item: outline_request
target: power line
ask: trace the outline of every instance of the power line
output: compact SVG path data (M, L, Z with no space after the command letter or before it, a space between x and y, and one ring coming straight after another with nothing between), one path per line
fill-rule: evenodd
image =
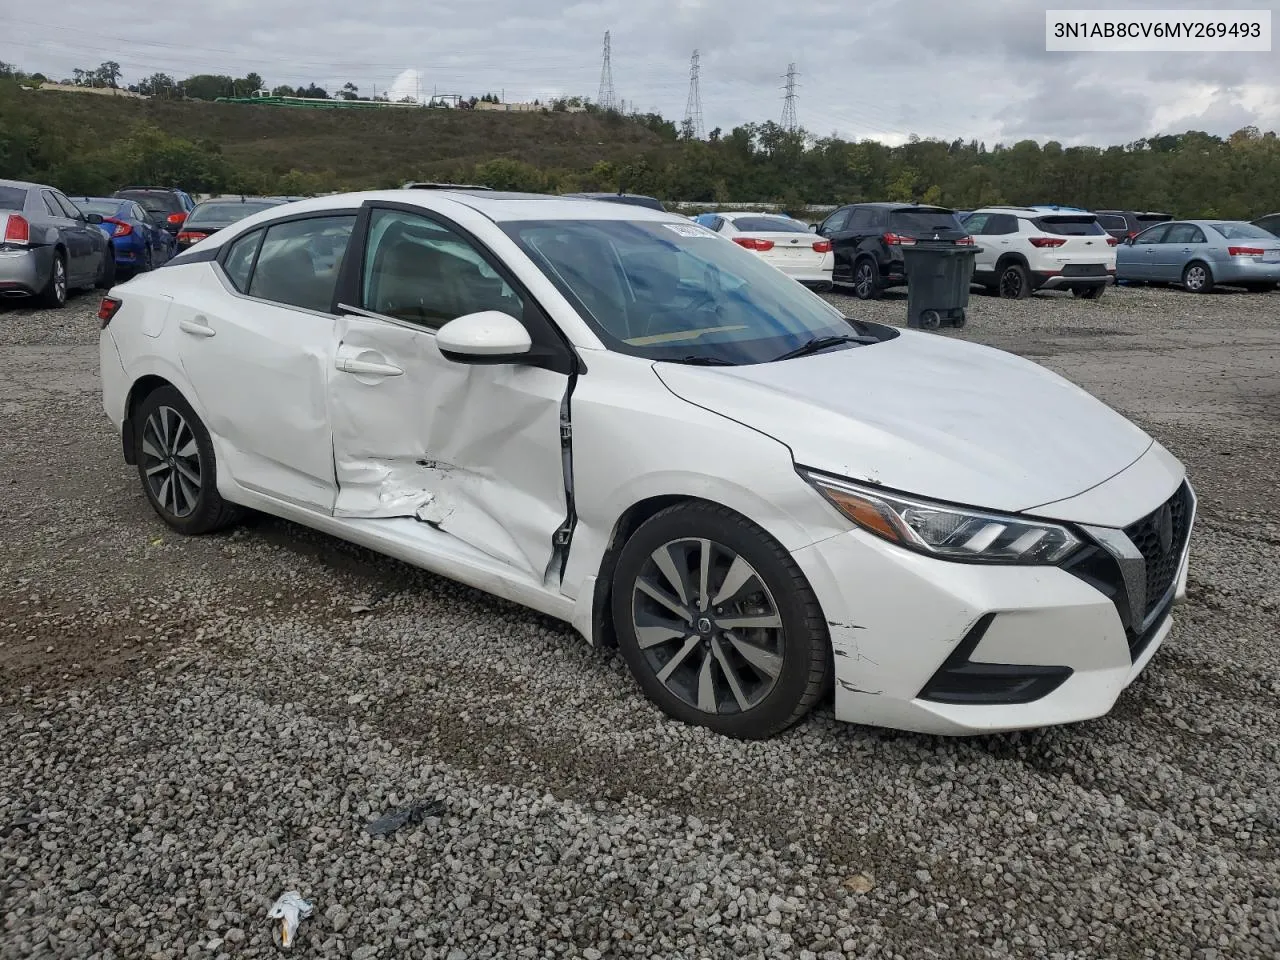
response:
M694 49L691 60L690 81L689 91L683 127L685 133L691 139L702 139L704 135L704 127L699 82L699 51Z
M795 63L790 63L785 77L786 81L784 105L782 116L781 125L787 132L794 134L798 128L796 109L796 70Z
M603 110L612 111L617 109L617 103L613 80L611 62L611 39L610 32L606 31L604 36L601 75L597 100L598 106Z

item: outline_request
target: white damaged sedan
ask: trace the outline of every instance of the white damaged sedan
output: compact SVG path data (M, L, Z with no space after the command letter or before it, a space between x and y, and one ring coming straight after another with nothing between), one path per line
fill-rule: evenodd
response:
M617 646L645 694L669 715L737 737L769 737L795 722L832 690L838 719L932 733L971 734L1077 721L1105 714L1169 634L1173 604L1184 596L1195 499L1181 463L1141 430L1070 383L1027 360L969 343L850 319L752 254L682 217L612 203L476 190L418 189L329 196L271 208L204 240L157 270L112 289L100 308L103 405L155 511L175 530L198 535L232 524L243 507L264 510L561 618L595 644Z

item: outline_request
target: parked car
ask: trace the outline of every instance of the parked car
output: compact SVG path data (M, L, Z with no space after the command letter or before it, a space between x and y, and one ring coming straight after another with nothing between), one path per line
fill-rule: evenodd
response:
M1091 212L1081 208L1056 204L1030 204L1027 208L1041 212L1078 213L1087 213Z
M1257 292L1272 290L1280 283L1280 239L1257 225L1240 221L1188 220L1155 225L1121 246L1117 260L1117 277L1126 281L1179 283L1189 292L1208 293L1218 284L1238 285Z
M74 288L109 287L115 276L115 259L112 243L99 228L103 218L99 214L82 212L61 192L47 185L13 180L0 180L0 296L9 297L35 296L44 307L57 308L66 302L68 291Z
M164 221L151 216L136 201L113 198L80 197L74 201L82 212L100 215L103 221L100 228L111 241L114 249L117 269L128 273L145 272L164 263L173 255L175 246L174 238L164 228Z
M570 197L596 200L644 207L660 211L666 211L661 201L656 198L648 196L624 193L574 193L564 195Z
M138 186L129 186L116 191L112 197L135 201L154 217L163 221L164 229L176 238L187 216L195 206L195 202L189 194L177 188Z
M744 248L752 251L773 266L805 285L825 290L831 289L834 258L830 240L813 237L807 223L783 215L764 213L708 213L693 217L694 221L726 237Z
M185 249L222 229L264 209L285 204L286 200L274 197L249 197L236 195L215 198L198 203L185 221L182 229L177 236L178 249Z
M840 207L815 228L818 234L833 242L833 279L835 284L849 284L859 299L876 299L886 289L907 282L902 247L924 240L961 245L974 243L951 209L941 207L899 203L860 203Z
M1135 236L1154 224L1168 222L1174 219L1172 214L1150 211L1099 210L1094 212L1101 226L1112 236L1121 241Z
M1274 213L1262 217L1252 222L1254 225L1260 227L1275 236L1280 237L1280 213Z
M1082 720L1107 712L1169 634L1171 604L1184 595L1195 498L1180 462L1139 428L1041 365L982 345L848 318L743 248L677 216L631 206L498 193L393 190L319 198L254 214L179 255L166 267L113 289L100 308L103 404L152 507L174 530L195 535L231 524L244 506L294 520L538 610L621 652L644 692L671 716L740 737L768 737L796 721L831 690L838 719L937 733L981 733Z
M1002 297L1021 300L1040 288L1070 290L1074 296L1089 299L1100 298L1116 272L1116 239L1107 234L1093 213L1048 213L1032 208L990 206L971 213L963 223L979 245L973 280Z

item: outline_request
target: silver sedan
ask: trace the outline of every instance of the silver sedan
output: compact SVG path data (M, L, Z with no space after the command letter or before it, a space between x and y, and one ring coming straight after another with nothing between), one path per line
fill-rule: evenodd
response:
M1163 223L1150 227L1117 248L1117 280L1133 282L1163 282L1179 284L1190 292L1207 293L1217 284L1239 285L1258 292L1274 289L1280 282L1280 239L1252 223L1218 220L1191 220Z
M98 226L103 222L100 215L83 213L61 192L47 185L0 179L0 298L36 296L44 306L57 308L64 304L69 290L78 287L108 287L115 281L115 256L109 240Z

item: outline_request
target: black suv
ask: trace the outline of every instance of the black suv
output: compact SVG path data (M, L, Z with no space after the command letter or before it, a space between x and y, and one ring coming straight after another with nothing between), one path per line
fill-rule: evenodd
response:
M1173 220L1173 216L1167 213L1144 211L1101 210L1094 213L1099 223L1108 234L1122 242L1136 236L1147 228L1156 224Z
M129 186L116 191L112 197L131 200L142 206L152 220L175 238L195 204L191 196L184 191L174 188L139 186Z
M900 203L858 203L838 208L816 228L818 234L832 241L834 255L833 283L851 285L859 299L876 299L886 287L902 285L906 282L902 245L914 245L917 240L958 244L972 244L973 240L950 208Z
M1259 218L1252 223L1280 238L1280 213L1272 213Z

